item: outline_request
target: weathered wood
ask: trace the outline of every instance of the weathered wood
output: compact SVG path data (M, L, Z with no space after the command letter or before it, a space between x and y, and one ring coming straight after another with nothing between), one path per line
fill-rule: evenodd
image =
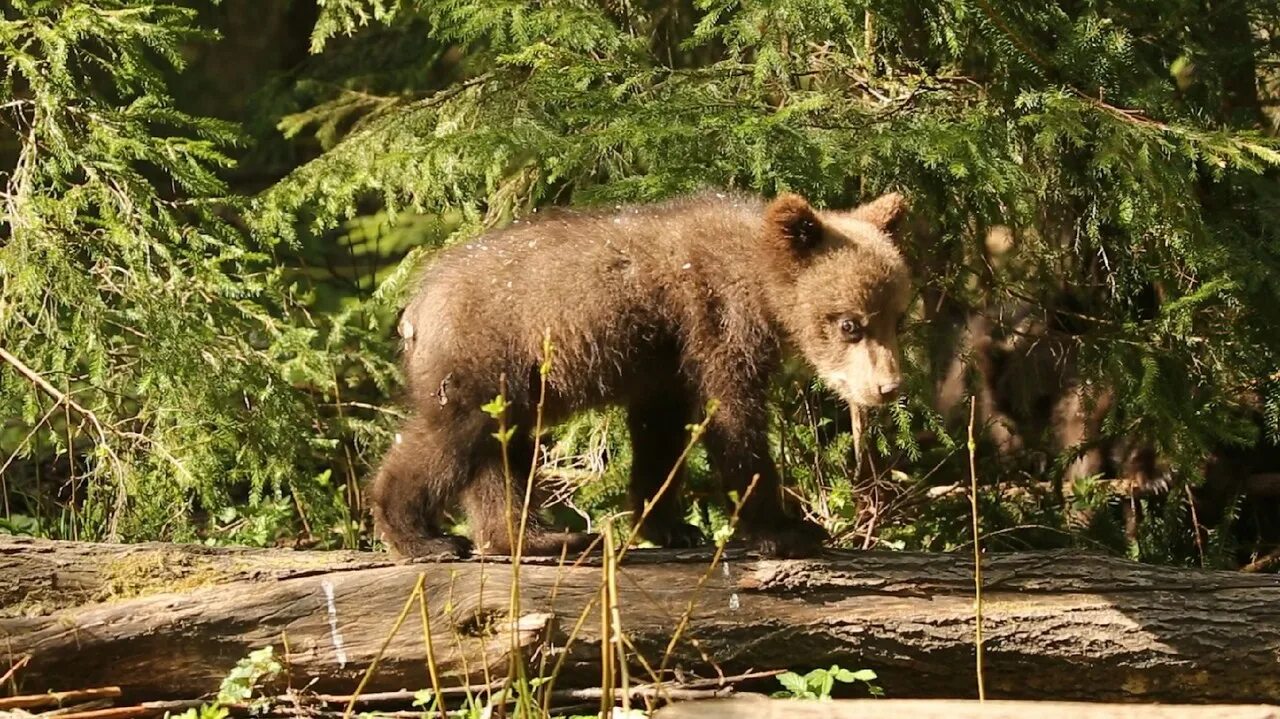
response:
M351 693L394 625L421 575L430 609L432 651L443 683L485 682L504 675L513 647L551 665L564 657L558 688L600 686L600 567L533 564L520 568L521 606L517 616L507 616L512 566L494 560L392 565L381 554L334 554L334 571L324 571L325 554L287 551L223 551L167 545L132 548L0 538L0 662L32 656L15 678L26 692L114 684L137 698L188 697L212 690L236 661L264 644L286 649L292 687ZM829 666L875 669L891 698L973 696L972 561L957 555L833 551L813 560L764 561L731 549L724 564L707 573L709 553L634 550L617 576L622 628L635 650L656 670L688 606L694 610L665 667L700 676L757 669ZM1280 701L1280 577L1159 568L1092 554L1048 552L995 555L984 562L988 694L1000 698L1172 701ZM415 604L390 642L367 692L430 687L420 612ZM120 584L121 562L151 568L131 582ZM652 680L640 662L630 662L633 683ZM58 596L65 586L70 597L90 603L68 607ZM567 641L585 610L587 616L566 652Z
M743 698L671 705L655 713L655 719L1024 719L1032 715L1037 719L1280 719L1280 707L1251 705L1214 705L1206 706L1109 704L1078 702L1046 702L943 700L845 700L825 702L752 699Z

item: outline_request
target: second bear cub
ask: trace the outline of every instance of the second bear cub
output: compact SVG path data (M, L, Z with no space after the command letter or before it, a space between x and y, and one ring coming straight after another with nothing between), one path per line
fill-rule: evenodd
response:
M901 196L890 194L850 211L818 211L794 194L771 201L720 193L707 193L662 204L626 207L612 213L563 213L512 226L442 252L433 260L400 323L411 413L377 472L371 495L377 533L398 553L409 556L469 551L468 541L442 532L443 513L461 503L475 550L504 555L512 550L508 508L519 511L532 458L544 335L548 330L555 349L545 395L544 423L551 424L585 408L624 405L633 445L630 496L637 518L667 478L688 439L685 425L698 420L709 399L718 402L703 439L709 460L723 487L743 495L755 476L759 479L739 514L738 532L765 556L805 556L818 550L827 533L785 503L767 437L767 389L786 351L805 358L827 385L854 406L878 405L897 396L900 380L898 326L909 301L908 268L886 233L905 208ZM686 522L677 481L655 501L640 535L664 547L686 547L705 541L701 531ZM523 546L528 555L585 549L591 535L550 531L531 516ZM498 395L504 376L509 424L518 428L506 449L517 496L508 500L503 457L494 422L480 407Z

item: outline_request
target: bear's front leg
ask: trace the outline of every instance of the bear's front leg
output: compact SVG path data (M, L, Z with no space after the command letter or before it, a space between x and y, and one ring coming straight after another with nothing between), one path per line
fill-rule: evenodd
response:
M739 511L737 533L743 536L762 556L782 558L807 557L818 553L829 536L821 526L802 517L800 508L785 498L781 490L780 478L769 452L762 402L758 413L743 413L740 407L722 404L708 426L706 440L709 461L720 478L724 489L736 492L742 504Z
M441 516L445 507L464 484L466 475L466 459L462 452L465 445L457 440L457 427L419 415L413 415L404 423L397 438L380 465L369 492L369 499L374 519L375 534L387 545L391 553L405 559L469 555L471 543L464 537L449 535L442 531Z

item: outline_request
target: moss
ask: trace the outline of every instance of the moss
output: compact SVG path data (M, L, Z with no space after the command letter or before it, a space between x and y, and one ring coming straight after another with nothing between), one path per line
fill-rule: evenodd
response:
M115 602L164 593L179 593L230 582L285 578L347 568L384 566L390 563L385 557L375 558L326 552L296 553L252 550L217 550L200 547L155 548L135 546L122 548L113 556L88 559L86 564L69 573L65 581L52 574L40 580L0 585L0 618L47 616L63 609L101 602Z
M182 553L159 550L125 554L105 564L103 570L103 585L96 599L106 601L120 600L160 593L186 591L214 584L229 577L228 573L215 567L212 563Z

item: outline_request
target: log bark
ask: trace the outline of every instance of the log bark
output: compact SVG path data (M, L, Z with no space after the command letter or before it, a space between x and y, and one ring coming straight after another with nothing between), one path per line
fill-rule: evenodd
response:
M1038 719L1280 719L1280 707L1255 705L1214 705L1210 706L1110 704L1075 702L1039 702L997 701L979 702L967 700L847 700L827 702L801 702L782 700L729 699L674 705L658 711L654 719L1024 719L1032 715Z
M323 692L351 693L385 642L385 650L365 692L430 687L420 606L411 604L402 627L391 632L421 577L429 610L431 650L443 684L486 683L505 676L512 651L531 657L535 675L563 660L556 687L601 687L601 570L596 562L576 567L529 561L519 569L520 608L508 614L512 566L499 560L396 564L379 554L210 549L172 545L112 546L0 537L0 669L30 657L14 676L23 692L115 685L132 698L190 697L214 690L235 662L265 644L286 654L290 685ZM710 552L632 550L618 569L617 596L632 684L653 680L650 671L678 669L684 678L775 668L873 668L890 698L974 696L972 560L959 555L830 551L812 560L760 560L733 549L709 572ZM1280 702L1280 577L1154 567L1077 551L995 555L984 560L985 661L988 697L1011 699L1214 702Z

